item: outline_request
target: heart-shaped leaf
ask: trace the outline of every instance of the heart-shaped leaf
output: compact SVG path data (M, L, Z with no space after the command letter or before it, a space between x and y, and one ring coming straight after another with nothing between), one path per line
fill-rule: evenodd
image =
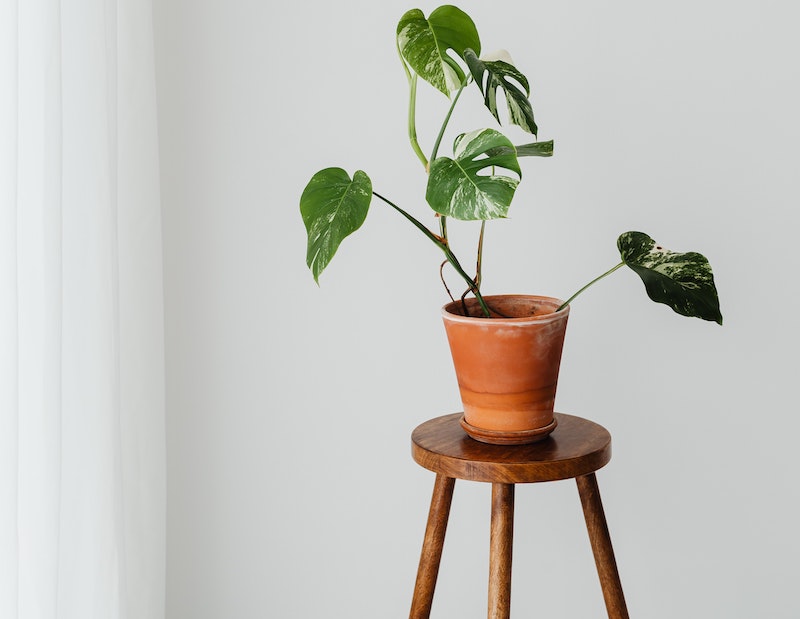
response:
M649 297L654 301L668 305L676 312L682 315L700 318L722 324L722 316L720 310L718 296L709 262L705 257L696 252L680 253L666 250L645 233L632 231L621 234L617 243L623 261L641 277Z
M480 39L472 19L464 12L454 6L446 5L434 10L427 19L420 9L412 9L403 15L397 26L397 43L401 54L410 67L422 78L449 97L450 92L459 88L465 76L464 71L448 53L451 49L460 59L468 47L480 52Z
M492 129L484 129L457 136L454 145L454 159L441 156L431 163L426 195L429 204L437 213L462 220L485 220L505 217L519 181L508 176L492 174L482 175L478 173L492 166L514 171L521 179L521 172L512 143L501 133ZM497 148L504 148L503 152L491 155L487 154Z
M370 178L362 171L356 171L351 181L347 172L340 168L327 168L316 173L307 184L300 201L300 211L308 234L307 264L317 282L320 275L330 262L343 239L358 229L365 220L371 200L372 186Z
M500 123L497 107L497 87L502 88L505 94L510 122L519 126L527 132L537 135L538 130L534 120L532 107L528 98L530 94L528 79L512 65L504 61L484 61L477 57L477 52L471 49L467 49L463 56L478 87L484 96L484 101L487 107L496 119Z

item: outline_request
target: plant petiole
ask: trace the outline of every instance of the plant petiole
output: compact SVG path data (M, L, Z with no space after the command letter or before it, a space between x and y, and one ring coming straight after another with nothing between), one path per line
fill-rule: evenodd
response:
M429 167L429 163L419 144L417 136L415 115L416 105L417 75L411 73L401 53L398 44L397 48L398 54L409 84L409 88L408 127L408 132L409 138L412 148L422 163L427 173Z
M468 83L469 77L465 77L451 104L442 124L434 145L430 160L435 161L441 141L454 109L459 99L462 92Z
M624 260L606 272L594 279L584 286L565 301L556 311L560 311L568 305L579 295L591 286L612 273L625 265Z
M482 258L486 220L481 221L481 226L477 250L476 270L476 274L475 281L477 286L480 286L481 281L482 277Z
M457 258L450 249L446 240L430 231L426 226L404 210L386 198L374 191L373 195L380 199L393 208L409 221L416 227L444 253L447 260L468 285L469 289L475 296L485 316L490 318L490 311L484 300L476 283L464 270L460 264Z

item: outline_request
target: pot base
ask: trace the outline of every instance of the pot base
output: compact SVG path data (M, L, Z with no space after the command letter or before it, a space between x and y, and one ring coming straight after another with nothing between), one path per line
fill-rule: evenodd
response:
M544 440L553 432L557 425L557 420L554 418L550 424L537 429L522 431L501 431L489 430L473 426L467 423L463 415L460 420L460 425L471 438L484 443L499 445L520 445L534 443Z

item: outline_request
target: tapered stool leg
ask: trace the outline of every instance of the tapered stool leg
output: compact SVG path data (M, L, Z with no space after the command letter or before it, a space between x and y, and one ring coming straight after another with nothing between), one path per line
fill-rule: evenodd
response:
M510 619L511 583L512 551L513 543L514 484L500 483L492 483L492 500L490 546L488 619Z
M613 550L595 473L576 477L577 484L595 560L609 619L625 619L629 618Z
M430 615L443 547L455 482L455 479L439 473L436 477L427 524L418 570L409 618L414 619L428 619Z

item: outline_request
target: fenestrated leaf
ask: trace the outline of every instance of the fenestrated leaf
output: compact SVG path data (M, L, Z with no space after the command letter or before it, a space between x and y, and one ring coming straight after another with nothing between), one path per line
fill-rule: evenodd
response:
M372 187L370 178L362 171L355 171L352 181L346 171L340 168L327 168L316 173L307 184L300 201L300 211L308 234L307 264L317 282L320 275L330 262L343 239L358 229L365 220L372 197Z
M467 48L463 56L478 87L484 96L484 101L487 107L500 124L500 119L497 108L497 87L502 88L505 94L510 122L519 126L526 131L536 136L538 130L534 120L532 107L528 98L530 94L529 84L527 78L511 64L503 61L484 61L479 58L476 51Z
M457 136L454 145L454 159L441 156L431 163L426 195L429 204L437 213L462 220L485 220L505 217L519 181L508 176L495 174L481 175L481 171L492 166L512 171L521 178L521 173L512 143L501 133L492 129L484 129ZM504 152L491 155L486 153L499 148L505 148Z
M412 9L403 15L397 26L397 41L400 52L410 67L422 78L449 97L451 91L458 89L465 76L464 71L448 53L451 49L460 59L467 48L480 50L480 39L472 19L464 12L454 6L446 5L434 10L427 19L420 9Z
M500 147L487 151L487 155L492 156L492 155L507 154L516 152L517 157L529 156L542 157L549 157L553 155L554 144L552 140L547 141L537 142L522 145L518 145L514 147Z
M722 324L722 316L720 310L718 296L709 262L704 256L695 252L681 253L670 251L659 245L645 233L632 231L621 234L617 243L623 261L641 277L649 297L654 301L668 305L676 312L682 315L700 318Z

